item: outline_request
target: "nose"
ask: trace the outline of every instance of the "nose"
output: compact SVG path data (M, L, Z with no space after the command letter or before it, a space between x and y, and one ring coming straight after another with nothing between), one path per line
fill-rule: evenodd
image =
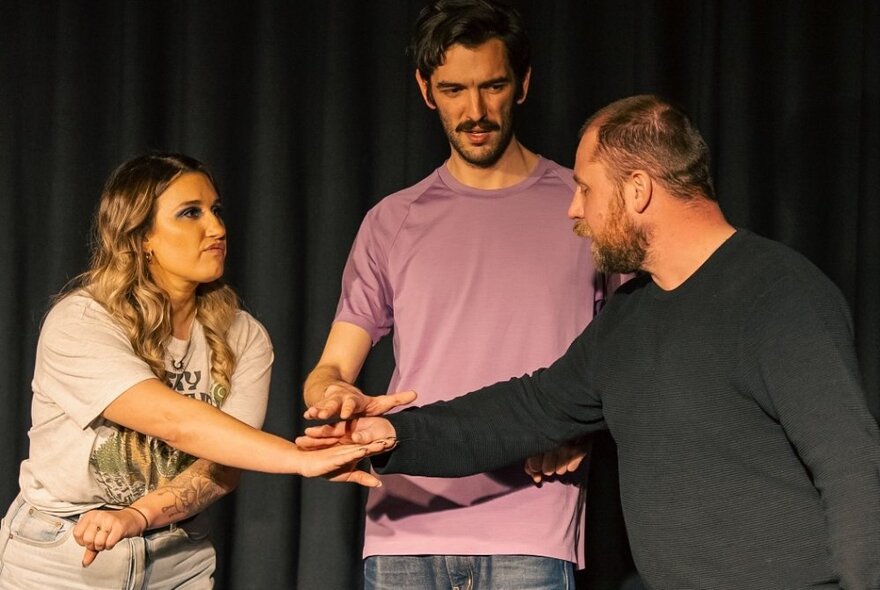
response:
M221 217L212 211L211 211L205 216L206 228L206 232L210 237L221 238L225 237L226 234L225 225Z
M567 214L568 218L575 220L583 218L583 206L582 199L580 195L580 189L575 189Z
M477 88L474 88L469 90L468 101L468 107L467 114L468 118L474 121L479 121L487 114L485 105L485 101L481 89Z

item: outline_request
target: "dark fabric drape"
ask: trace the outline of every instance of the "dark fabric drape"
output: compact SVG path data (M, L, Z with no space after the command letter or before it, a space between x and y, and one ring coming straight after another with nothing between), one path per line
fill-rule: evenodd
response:
M0 398L3 410L0 428L0 503L4 508L16 493L18 464L26 454L34 349L41 319L54 293L86 266L90 220L104 177L123 159L151 149L181 150L207 162L216 173L227 211L230 251L227 277L272 335L276 358L267 430L292 438L303 429L300 385L318 357L335 309L342 266L362 216L380 197L419 180L443 161L449 151L434 114L423 107L404 48L421 0L273 2L4 0L0 5ZM880 5L872 0L832 2L793 0L765 1L520 0L534 46L532 93L517 115L519 137L527 147L571 166L580 124L594 109L625 95L655 91L678 101L693 115L712 148L718 198L732 223L785 242L809 257L839 285L852 307L855 335L872 411L880 411ZM358 589L363 493L355 488L285 476L246 474L238 491L211 510L219 559L216 587L235 589ZM580 588L620 588L631 569L614 498L614 448L607 440L597 449L590 506L589 569L578 577ZM383 392L390 368L388 344L382 344L364 370L361 385L371 392Z

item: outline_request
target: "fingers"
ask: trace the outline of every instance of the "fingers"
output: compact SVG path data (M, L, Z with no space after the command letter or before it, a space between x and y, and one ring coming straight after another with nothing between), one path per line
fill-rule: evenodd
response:
M109 530L95 524L86 527L79 537L75 536L77 543L85 547L82 563L82 567L88 567L95 559L101 551L112 549L119 540L120 536L119 531Z
M97 556L99 552L91 549L86 548L82 561L82 567L88 567L94 561Z
M409 404L417 398L417 393L413 391L406 391L377 396L368 396L355 387L347 384L329 386L325 394L325 398L305 411L304 418L314 420L323 420L335 418L346 420L359 415L368 416L378 416L398 406Z
M381 481L374 475L365 471L359 470L355 470L335 477L329 478L329 481L353 483L367 487L381 487Z
M541 468L541 472L546 476L550 476L556 474L561 462L560 454L558 450L544 452Z
M339 414L341 410L340 406L341 402L340 398L336 397L332 397L321 401L307 409L304 414L304 418L312 420L325 419Z
M295 438L294 442L300 449L311 451L324 449L334 446L340 442L340 439L336 438L316 438L306 435Z
M417 398L417 393L411 390L389 394L372 398L365 409L365 416L377 416L385 413L398 406L409 404Z
M121 510L94 509L81 515L72 532L75 541L86 549L82 560L83 567L88 567L94 560L99 552L112 549L118 542L124 538L141 534L142 526L138 516L131 511Z
M350 435L351 440L356 443L365 444L383 440L396 439L396 432L394 428L388 420L380 417L374 418L362 418L358 420Z
M532 480L534 484L538 485L542 482L543 476L541 471L543 462L543 455L536 455L527 458L524 463L524 471Z
M345 422L338 422L333 424L326 424L318 426L309 427L304 430L304 433L308 436L315 438L340 438L345 436L347 427Z
M581 464L585 456L586 455L576 455L567 462L564 469L568 472L573 472L577 470Z

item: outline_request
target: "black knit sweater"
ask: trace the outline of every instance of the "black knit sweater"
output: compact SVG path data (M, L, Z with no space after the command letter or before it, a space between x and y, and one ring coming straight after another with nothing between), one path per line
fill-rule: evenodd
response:
M684 284L672 291L663 291L647 278L638 278L623 287L559 361L529 376L494 385L455 400L390 415L401 443L391 454L373 461L379 471L435 476L458 476L496 468L607 425L618 445L623 508L636 565L649 587L657 589L721 589L880 588L880 441L877 424L868 411L853 348L852 324L845 302L836 287L802 256L779 244L740 230L716 251Z

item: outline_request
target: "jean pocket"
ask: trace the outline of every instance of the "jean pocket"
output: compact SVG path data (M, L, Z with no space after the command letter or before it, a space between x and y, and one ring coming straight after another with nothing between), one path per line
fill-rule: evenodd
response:
M55 516L41 511L25 504L11 520L9 527L11 535L19 541L33 545L42 546L53 546L64 542L70 535L76 523L73 519Z

